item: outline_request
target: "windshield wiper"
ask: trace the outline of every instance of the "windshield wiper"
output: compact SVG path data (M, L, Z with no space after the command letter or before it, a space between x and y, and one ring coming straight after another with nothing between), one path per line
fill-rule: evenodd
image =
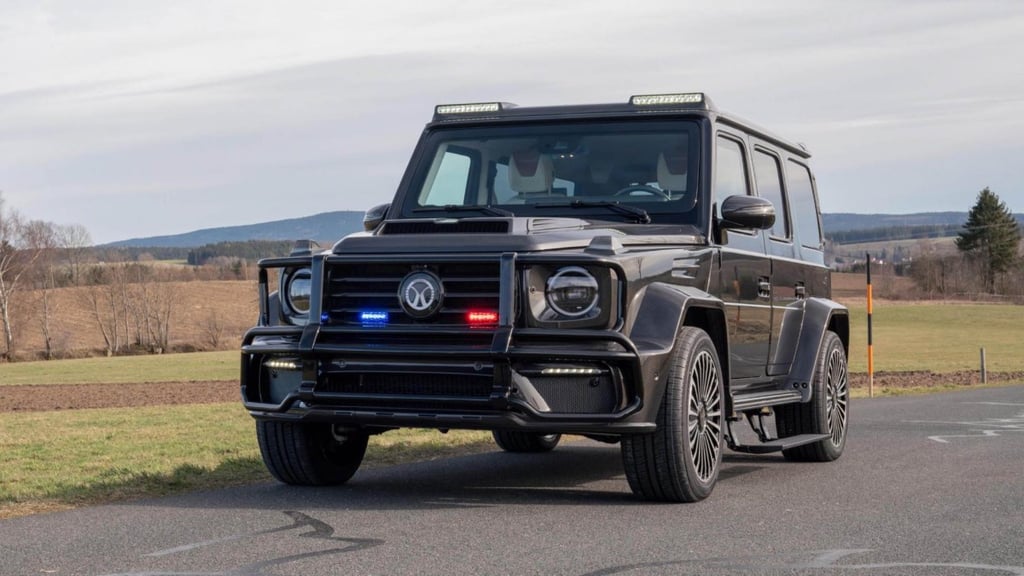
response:
M535 208L577 208L604 207L609 209L614 212L635 218L637 223L643 224L647 224L651 222L650 214L645 210L635 206L622 204L616 201L597 201L575 200L569 203L535 204Z
M419 213L417 212L444 211L448 212L467 211L476 211L487 215L505 217L512 217L516 215L512 212L487 205L459 205L449 204L442 206L429 206L413 209L412 212Z

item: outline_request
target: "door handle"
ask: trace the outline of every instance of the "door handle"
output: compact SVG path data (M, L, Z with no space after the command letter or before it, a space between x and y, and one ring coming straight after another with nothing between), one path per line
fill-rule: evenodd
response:
M802 299L806 298L806 286L802 283L797 283L795 287L795 295L797 299Z
M762 276L758 278L758 298L770 298L771 294L771 285L769 277Z

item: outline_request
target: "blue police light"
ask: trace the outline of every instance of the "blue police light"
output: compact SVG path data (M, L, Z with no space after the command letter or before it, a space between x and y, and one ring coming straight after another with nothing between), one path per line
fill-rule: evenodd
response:
M360 323L364 326L383 326L388 324L389 320L389 313L385 311L365 310L360 312L358 316Z
M330 314L326 312L325 312L321 314L320 321L322 325L325 325L330 323Z

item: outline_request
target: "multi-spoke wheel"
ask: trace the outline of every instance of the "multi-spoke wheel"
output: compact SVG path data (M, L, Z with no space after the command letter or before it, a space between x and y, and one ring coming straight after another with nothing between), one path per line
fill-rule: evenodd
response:
M707 498L718 478L722 455L723 423L723 376L716 348L707 333L695 327L684 327L679 333L668 374L665 391L657 417L657 430L649 434L623 436L622 455L627 478L634 493L646 499L679 502L692 502Z
M818 442L783 451L785 458L802 461L833 461L842 454L845 445L848 426L849 406L849 396L846 353L841 341L835 333L830 331L825 334L817 356L811 399L810 403L776 407L775 414L777 431L780 438L803 434L828 434L829 437Z

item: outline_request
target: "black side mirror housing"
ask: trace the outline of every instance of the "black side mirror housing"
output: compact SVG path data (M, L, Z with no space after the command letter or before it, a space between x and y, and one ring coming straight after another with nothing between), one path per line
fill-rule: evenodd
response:
M722 218L719 223L720 229L751 229L762 230L769 229L774 225L776 217L774 206L769 200L759 197L740 195L735 195L727 198L722 202L721 210Z
M383 204L372 207L364 214L363 222L364 230L370 232L376 230L385 219L389 210L391 204Z

